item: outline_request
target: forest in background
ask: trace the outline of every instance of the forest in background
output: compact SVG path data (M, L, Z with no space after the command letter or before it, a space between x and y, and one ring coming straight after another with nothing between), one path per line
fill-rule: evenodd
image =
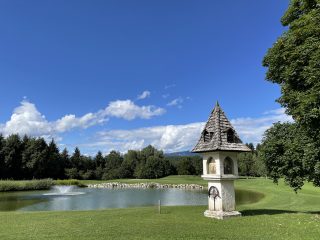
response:
M104 180L124 178L146 178L148 179L159 178L171 175L202 175L202 159L200 155L186 156L179 156L165 155L162 151L157 149L150 145L140 150L130 150L124 154L116 151L112 151L108 154L104 156L100 150L94 157L83 155L77 147L71 155L66 149L60 151L53 139L49 144L42 138L37 138L25 136L22 138L18 135L12 135L5 138L0 135L0 179L41 179L45 178L60 179L83 179L87 180L91 179ZM258 152L252 144L247 144L253 152L239 154L239 174L249 176L260 176L265 175L265 168L263 163L259 161Z

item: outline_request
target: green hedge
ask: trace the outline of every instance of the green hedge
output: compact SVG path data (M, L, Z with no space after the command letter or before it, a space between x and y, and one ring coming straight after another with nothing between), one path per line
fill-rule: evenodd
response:
M5 180L1 180L0 183L0 192L11 191L18 191L37 190L45 190L50 189L51 186L55 184L54 183L52 179L43 179L39 180L35 180L21 181Z

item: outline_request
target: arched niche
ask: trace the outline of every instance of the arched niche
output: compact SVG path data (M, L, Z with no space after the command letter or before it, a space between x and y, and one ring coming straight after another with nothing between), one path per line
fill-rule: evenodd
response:
M211 156L207 161L207 174L216 174L216 162Z
M233 161L230 157L226 157L224 160L224 174L234 174L234 165Z

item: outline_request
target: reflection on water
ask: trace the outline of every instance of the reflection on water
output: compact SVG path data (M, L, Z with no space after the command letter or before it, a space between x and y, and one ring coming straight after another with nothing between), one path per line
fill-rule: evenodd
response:
M248 204L257 202L261 200L264 196L264 194L257 192L246 190L235 190L236 203L239 205L244 204Z
M36 194L40 196L41 192L42 191L37 192L33 191L31 192L27 191L29 192L0 192L0 211L14 211L18 209L32 205L46 201L46 200L40 197L34 197L32 196Z
M207 205L207 191L188 191L177 189L93 189L85 188L79 190L85 194L79 195L49 195L54 191L18 192L0 193L0 211L44 211L67 210L89 210L111 208L122 208L142 206L148 206L157 205L160 199L163 206L186 205ZM245 191L236 191L236 198L237 204L245 204L259 201L264 195L250 191ZM74 190L78 193L77 189Z
M206 193L199 191L186 191L178 189L94 189L84 188L80 189L74 189L75 192L80 192L85 193L80 195L65 194L54 194L54 191L21 192L9 193L0 193L0 211L12 211L16 210L23 211L44 211L67 210L87 210L111 208L123 208L141 206L150 206L158 204L158 201L161 200L161 204L166 206L181 205L205 205L207 202Z

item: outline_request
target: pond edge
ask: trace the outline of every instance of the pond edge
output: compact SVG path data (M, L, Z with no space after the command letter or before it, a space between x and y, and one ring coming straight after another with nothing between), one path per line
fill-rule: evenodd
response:
M148 183L135 183L131 184L125 183L115 182L111 182L109 183L89 184L86 186L89 188L104 188L111 189L115 188L136 189L149 189L147 188L159 189L174 188L179 189L198 190L202 190L206 187L196 184L161 184L152 182Z

